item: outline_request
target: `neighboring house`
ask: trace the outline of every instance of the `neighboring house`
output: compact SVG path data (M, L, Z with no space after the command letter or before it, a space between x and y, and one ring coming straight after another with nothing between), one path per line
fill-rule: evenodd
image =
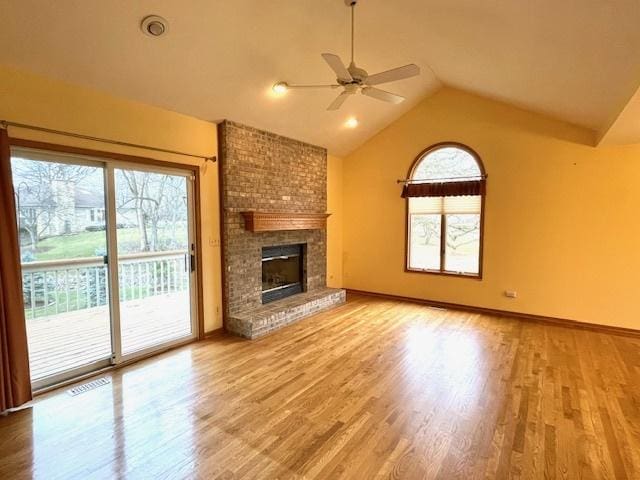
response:
M27 187L16 190L16 206L18 211L21 239L24 244L31 244L48 237L60 235L80 233L94 228L99 229L105 225L105 211L104 196L102 192L98 190L76 185L72 182L53 182L50 191L45 195L37 194ZM131 208L119 208L118 213L117 223L134 224L136 220L135 209Z

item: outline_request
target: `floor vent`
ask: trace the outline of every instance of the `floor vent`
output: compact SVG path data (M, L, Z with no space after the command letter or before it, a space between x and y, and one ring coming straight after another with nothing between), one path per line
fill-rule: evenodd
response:
M72 388L66 391L72 396L75 396L105 385L110 384L110 379L103 377L81 385Z

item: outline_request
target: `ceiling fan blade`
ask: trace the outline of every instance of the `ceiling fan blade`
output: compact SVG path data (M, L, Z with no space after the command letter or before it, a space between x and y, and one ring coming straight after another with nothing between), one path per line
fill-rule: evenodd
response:
M335 100L328 106L327 110L331 111L338 110L349 96L352 94L346 91L343 91Z
M343 63L339 56L333 54L327 53L323 53L322 56L327 63L330 67L336 74L338 79L347 82L351 82L353 79L351 75Z
M379 100L391 103L397 104L402 102L406 99L399 95L384 91L376 88L370 87L364 87L362 90L362 94Z
M286 89L312 89L329 88L333 89L341 87L341 85L337 84L295 84L293 85L287 85Z
M414 64L411 64L400 67L376 74L368 76L364 83L367 85L376 85L408 78L419 75L420 73L420 68Z

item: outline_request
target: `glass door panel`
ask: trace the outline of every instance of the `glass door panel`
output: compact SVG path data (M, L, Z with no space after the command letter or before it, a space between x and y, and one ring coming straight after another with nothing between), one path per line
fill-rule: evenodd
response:
M116 168L114 172L117 237L120 324L122 356L126 357L195 335L192 318L192 250L190 216L190 179L185 175L139 170Z
M12 151L12 172L17 213L31 376L36 389L109 364L113 352L112 348L108 282L106 216L104 167L100 165L70 156L28 150L16 149Z

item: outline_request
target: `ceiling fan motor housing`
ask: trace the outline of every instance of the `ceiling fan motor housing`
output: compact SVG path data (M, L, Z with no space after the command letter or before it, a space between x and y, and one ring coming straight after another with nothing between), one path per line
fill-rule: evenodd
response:
M342 84L354 83L359 85L363 83L368 76L368 72L358 67L352 62L347 69L354 81L344 83ZM340 83L340 80L337 81Z
M344 0L345 5L349 7L354 6L356 5L358 0Z

